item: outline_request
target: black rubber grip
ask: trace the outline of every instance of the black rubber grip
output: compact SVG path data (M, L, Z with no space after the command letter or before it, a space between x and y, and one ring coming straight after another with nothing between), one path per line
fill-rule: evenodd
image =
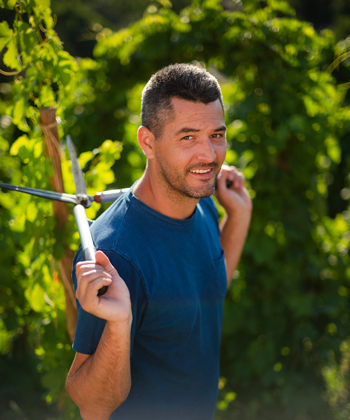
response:
M98 290L98 296L100 296L106 293L108 289L108 286L103 286L102 288Z

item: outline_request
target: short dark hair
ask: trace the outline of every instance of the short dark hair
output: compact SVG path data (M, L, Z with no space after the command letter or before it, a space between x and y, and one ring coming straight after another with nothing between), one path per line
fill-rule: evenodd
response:
M174 64L166 67L154 74L148 82L142 92L141 119L142 125L146 127L158 138L162 136L164 125L170 121L173 115L173 108L170 100L174 97L194 102L200 102L206 104L213 102L219 99L223 109L222 93L217 79L203 68L194 65L186 64Z

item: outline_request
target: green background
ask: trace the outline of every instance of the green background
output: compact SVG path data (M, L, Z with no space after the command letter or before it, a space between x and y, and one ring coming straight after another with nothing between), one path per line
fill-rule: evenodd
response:
M349 212L350 182L348 85L350 81L349 60L349 7L345 1L322 2L244 1L183 1L135 2L74 2L58 1L50 2L1 0L0 46L2 50L0 89L0 178L2 182L48 189L52 168L43 153L39 116L39 107L55 105L60 119L59 132L62 139L69 133L77 146L90 193L110 188L128 186L140 176L146 163L135 138L140 119L140 97L143 86L154 72L169 63L188 62L205 67L219 79L224 96L229 147L227 162L237 166L245 175L254 206L252 224L240 264L236 271L225 303L217 420L278 420L348 419L350 415L349 396L350 327L349 306ZM57 261L64 252L62 243L76 251L78 240L72 215L63 229L57 230L51 203L29 196L1 191L0 196L0 349L1 356L0 419L78 419L78 410L65 394L64 383L73 355L66 330L64 293L57 277ZM62 163L66 192L75 193L66 151ZM96 205L88 210L88 217L95 218L103 209Z

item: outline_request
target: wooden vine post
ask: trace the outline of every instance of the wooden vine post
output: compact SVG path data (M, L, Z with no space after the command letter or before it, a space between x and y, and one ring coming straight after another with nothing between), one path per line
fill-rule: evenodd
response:
M63 194L64 190L61 163L61 151L59 141L56 118L56 111L54 106L40 108L40 113L41 125L43 132L43 137L45 153L50 159L53 167L53 177L49 180L55 191ZM77 318L77 311L75 298L71 278L71 272L74 254L64 243L65 252L64 257L58 261L59 275L61 281L64 289L66 304L66 310L67 330L71 343L74 339ZM57 229L60 230L68 220L68 209L66 203L53 201L54 214L57 221Z

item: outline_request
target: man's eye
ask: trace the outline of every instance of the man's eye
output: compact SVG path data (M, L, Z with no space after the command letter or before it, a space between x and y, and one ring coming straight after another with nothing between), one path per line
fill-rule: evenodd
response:
M223 136L223 135L219 133L212 134L212 137L215 138L222 138Z
M190 135L186 136L185 136L181 139L186 140L190 140L194 137Z

